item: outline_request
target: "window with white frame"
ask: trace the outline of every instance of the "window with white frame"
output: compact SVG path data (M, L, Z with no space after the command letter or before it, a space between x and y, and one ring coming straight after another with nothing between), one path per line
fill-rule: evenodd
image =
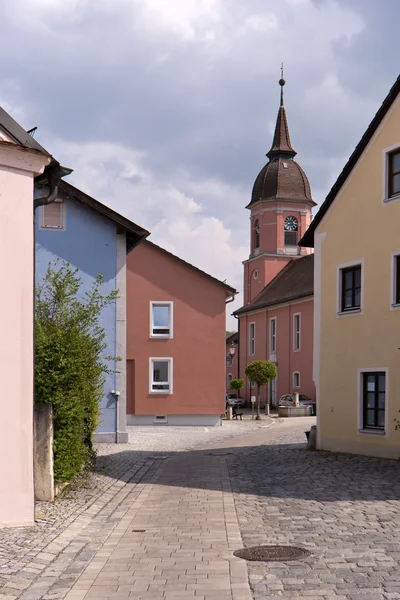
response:
M296 372L293 373L293 388L300 388L300 373L296 371Z
M294 351L299 351L300 349L300 333L301 321L301 317L300 313L298 313L293 315L293 343Z
M172 379L173 375L172 366L172 358L150 358L150 393L167 394L172 394Z
M393 292L392 305L400 305L400 254L398 254L393 256Z
M340 311L342 313L361 310L362 287L362 264L355 264L347 267L340 268Z
M249 324L249 354L250 356L255 354L255 324L254 322Z
M150 301L150 336L160 338L173 338L173 302L162 302Z
M393 151L387 154L387 199L400 196L400 148L398 148Z
M56 199L55 201L49 204L40 207L40 229L63 230L65 229L65 203L60 199Z
M233 378L232 374L229 373L227 377L227 386L229 390L231 387L231 383Z
M361 429L368 431L384 432L385 428L387 388L387 382L386 371L361 371L360 375L361 379Z
M276 317L270 319L270 354L275 356L276 352Z

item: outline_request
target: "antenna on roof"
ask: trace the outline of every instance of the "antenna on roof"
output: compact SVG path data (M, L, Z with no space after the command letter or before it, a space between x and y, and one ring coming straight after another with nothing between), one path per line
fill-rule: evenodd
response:
M36 126L32 128L27 131L28 134L32 137L34 137L34 135L38 127Z

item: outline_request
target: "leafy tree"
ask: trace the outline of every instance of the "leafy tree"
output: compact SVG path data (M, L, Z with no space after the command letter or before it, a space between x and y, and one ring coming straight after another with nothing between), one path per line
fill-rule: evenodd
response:
M244 380L242 379L232 379L230 385L231 389L233 389L237 391L237 397L239 397L239 391L243 388L244 384Z
M99 405L103 392L104 374L110 372L106 361L112 358L102 355L106 347L104 330L100 325L100 316L104 307L115 302L117 295L116 290L105 296L101 295L102 275L97 277L91 289L84 294L80 293L82 283L77 270L65 262L58 260L50 263L43 281L36 289L35 316L35 402L39 404L51 404L53 408L54 430L54 472L55 482L69 481L94 454L92 446L92 436L99 423Z
M261 386L265 385L277 376L277 371L276 366L272 363L267 361L257 360L251 363L246 367L245 372L246 376L257 384L257 414L256 418L260 420L260 390Z

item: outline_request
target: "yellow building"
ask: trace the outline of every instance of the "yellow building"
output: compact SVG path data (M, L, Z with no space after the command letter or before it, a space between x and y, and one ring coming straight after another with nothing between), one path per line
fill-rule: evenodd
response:
M400 458L400 432L395 429L400 407L400 81L399 77L354 151L299 245L315 248L314 327L314 376L317 398L317 446L321 449L393 458Z

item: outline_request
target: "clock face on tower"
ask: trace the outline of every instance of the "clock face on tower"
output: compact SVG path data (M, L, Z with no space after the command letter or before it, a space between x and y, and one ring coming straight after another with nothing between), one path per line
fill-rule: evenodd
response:
M284 220L284 229L287 231L297 231L298 227L298 223L297 219L293 216L287 216Z

